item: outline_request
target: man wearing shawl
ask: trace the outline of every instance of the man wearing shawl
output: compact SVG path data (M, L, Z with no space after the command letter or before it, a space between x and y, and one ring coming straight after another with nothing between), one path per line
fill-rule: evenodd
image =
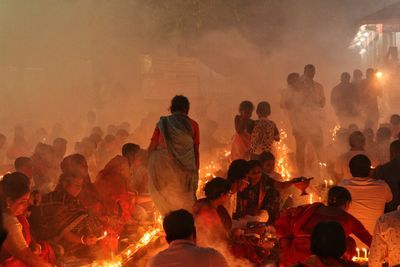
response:
M199 127L197 123L188 117L190 103L185 96L179 95L172 98L170 110L172 114L168 116L160 118L153 135L149 149L149 176L150 174L149 189L150 193L157 209L164 215L174 210L182 209L191 210L196 198L195 196L198 183L199 155Z

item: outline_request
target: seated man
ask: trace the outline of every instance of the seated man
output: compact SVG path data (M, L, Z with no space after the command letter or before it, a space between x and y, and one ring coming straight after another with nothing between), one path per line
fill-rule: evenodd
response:
M148 267L184 267L188 266L193 267L228 267L228 264L222 254L211 248L204 248L196 246L196 230L193 217L187 210L178 210L170 213L164 218L163 227L166 234L166 239L169 244L169 248L161 252L152 258L148 264Z
M343 179L339 185L345 187L351 193L352 199L348 212L360 221L371 234L374 229L376 221L384 212L385 204L392 200L392 193L387 183L382 180L377 180L369 177L371 165L371 163L367 156L363 155L357 155L351 159L349 165L352 176L352 179ZM360 245L360 242L356 243Z

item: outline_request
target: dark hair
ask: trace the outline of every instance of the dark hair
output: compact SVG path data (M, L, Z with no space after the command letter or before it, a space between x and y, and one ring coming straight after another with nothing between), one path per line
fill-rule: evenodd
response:
M349 165L350 171L353 177L368 177L370 173L371 169L371 162L367 156L360 154L355 156L350 160Z
M328 193L328 206L336 207L338 208L343 206L351 202L352 200L351 194L350 193L346 188L338 186L331 187Z
M175 240L185 239L190 237L193 233L194 235L196 231L193 215L187 211L183 209L173 211L168 214L164 217L163 223L163 227L166 234L166 239L168 243L170 243Z
M351 77L351 75L347 72L343 72L341 75L341 81L346 80L346 81L350 81Z
M305 64L304 71L309 70L315 70L316 69L314 65L312 64L307 64L306 66Z
M82 154L74 153L76 154L69 155L63 159L61 163L60 162L60 167L63 173L72 173L76 170L73 170L73 164L83 165L84 164L88 165L87 164L86 158Z
M354 148L355 147L364 147L365 145L366 140L364 134L360 131L354 131L354 132L350 134L349 139L349 143L350 147Z
M267 161L275 160L275 156L270 152L263 152L261 155L260 153L259 160L262 164Z
M2 192L5 198L9 198L13 201L14 201L21 197L30 192L30 181L28 177L24 174L19 172L15 172L4 175L3 179L1 182Z
M311 253L320 257L332 257L336 259L340 259L346 250L346 236L343 228L340 223L333 221L328 222L322 222L316 225L313 230L311 236L311 242L310 247Z
M238 160L234 160L230 165L227 174L227 180L230 185L246 177L249 171L249 165L247 161L242 159L236 159Z
M188 99L188 98L182 95L177 95L171 100L171 104L170 109L171 113L178 112L189 113L190 103Z
M59 137L57 139L56 137L53 141L53 146L57 144L61 144L65 145L67 144L67 140L63 138Z
M135 155L140 150L140 146L136 144L132 143L127 143L123 145L122 150L122 154L124 157L128 157L130 155Z
M123 137L129 137L129 132L127 130L123 129L118 129L116 133L116 136L120 138Z
M205 184L204 190L206 197L209 200L215 200L222 196L224 194L228 193L230 188L230 187L226 179L218 177L216 177Z
M363 76L363 72L359 69L355 69L353 72L353 78L354 76L358 76L362 77Z
M262 163L258 160L250 160L249 162L248 160L249 170L249 171L256 167L258 167L262 168Z
M391 129L387 127L383 126L381 127L379 127L376 134L376 141L380 141L389 140L391 137Z
M299 73L290 73L287 77L287 83L290 85L292 85L300 79L300 77Z
M271 108L269 103L265 101L261 102L257 105L256 113L260 116L263 117L266 117L270 115L271 113Z
M22 170L20 169L24 167L24 166L30 162L31 162L31 158L27 157L19 157L15 159L14 164L15 170L17 171Z
M247 100L246 101L242 101L239 106L239 111L252 111L254 110L254 106L252 102Z
M400 115L398 114L393 114L392 116L391 114L390 123L394 125L399 125L400 123Z

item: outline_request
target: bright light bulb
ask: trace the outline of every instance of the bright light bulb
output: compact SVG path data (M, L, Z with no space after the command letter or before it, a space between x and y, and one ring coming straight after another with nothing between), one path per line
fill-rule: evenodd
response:
M379 79L383 77L383 73L381 71L377 71L379 72L376 72L376 77Z

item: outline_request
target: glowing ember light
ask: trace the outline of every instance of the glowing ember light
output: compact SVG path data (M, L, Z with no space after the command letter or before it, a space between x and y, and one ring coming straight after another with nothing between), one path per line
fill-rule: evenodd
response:
M95 267L118 267L122 266L130 260L132 256L133 256L142 248L146 246L161 232L160 228L153 228L146 232L136 244L131 244L117 256L114 260L103 262L95 262L90 266Z
M286 144L287 137L287 133L282 129L280 131L280 140L276 145L276 150L277 168L277 172L281 174L282 178L286 181L290 180L291 176L290 170L289 167L288 152L288 148Z
M336 124L332 130L330 131L332 135L332 141L335 141L336 139L337 133L340 129L341 128L339 124Z
M99 241L106 238L108 234L107 231L104 231L103 235L97 238L97 241Z
M377 73L375 74L378 79L384 78L383 77L383 73L381 71L377 71L379 72L375 72Z

